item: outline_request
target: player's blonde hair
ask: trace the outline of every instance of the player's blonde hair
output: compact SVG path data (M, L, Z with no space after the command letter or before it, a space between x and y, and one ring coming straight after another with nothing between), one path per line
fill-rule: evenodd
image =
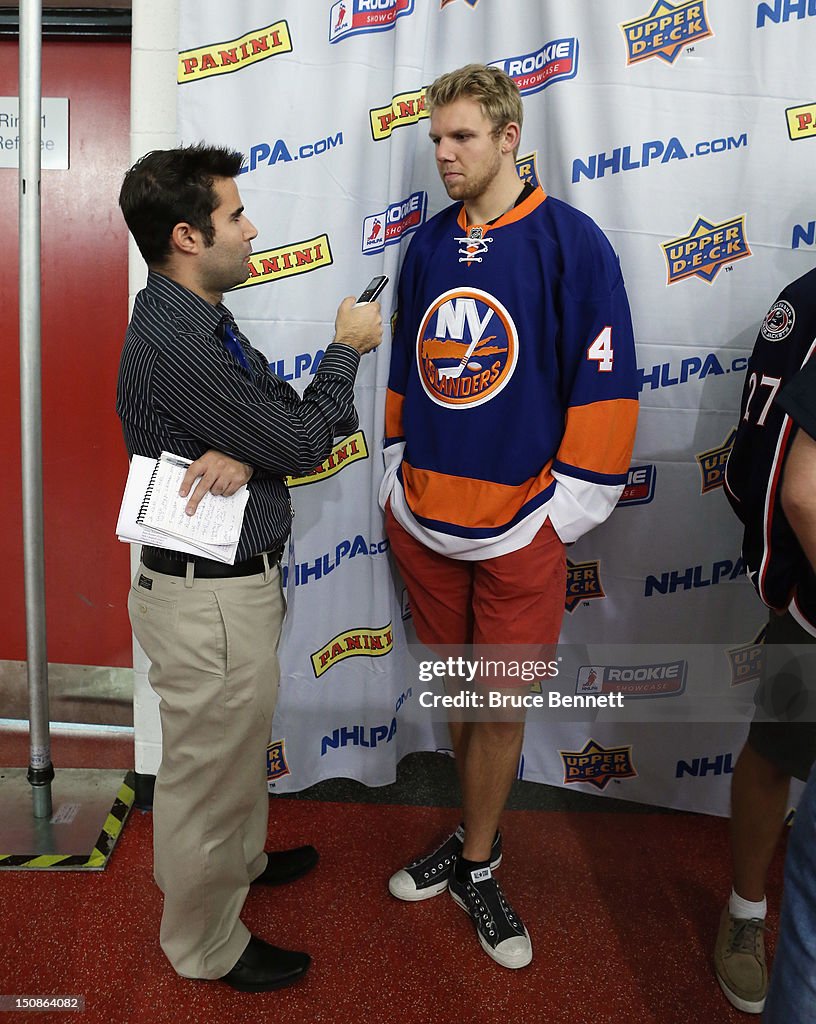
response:
M449 105L463 96L472 98L478 101L484 115L498 130L513 121L521 127L523 119L523 110L521 98L517 85L505 72L498 68L474 63L442 75L427 88L425 96L426 108L430 114L434 108Z

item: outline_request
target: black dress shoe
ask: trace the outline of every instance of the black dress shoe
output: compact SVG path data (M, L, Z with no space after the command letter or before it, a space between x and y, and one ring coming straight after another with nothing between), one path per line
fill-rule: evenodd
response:
M285 950L271 945L252 935L247 946L236 964L221 980L237 990L245 992L258 992L278 989L291 985L304 976L312 961L306 953Z
M312 845L307 845L288 850L267 852L268 863L265 869L258 877L254 879L252 884L262 884L272 886L283 884L294 880L306 874L317 864L319 857L317 850Z

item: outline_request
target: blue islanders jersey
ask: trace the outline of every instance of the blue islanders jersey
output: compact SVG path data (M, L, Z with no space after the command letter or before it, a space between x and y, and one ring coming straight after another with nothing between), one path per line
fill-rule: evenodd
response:
M383 507L390 498L393 513L402 526L425 545L450 557L475 560L504 554L529 544L547 517L564 543L573 541L609 515L626 483L637 420L636 366L630 312L618 261L605 236L589 217L536 189L490 225L467 224L465 206L457 203L438 214L415 235L401 271L386 409L385 476L379 497Z
M751 580L764 604L778 611L788 610L807 631L816 636L816 578L780 504L781 482L786 460L797 425L816 438L816 298L816 269L784 288L763 321L748 365L737 432L725 471L725 494L744 525L743 556Z

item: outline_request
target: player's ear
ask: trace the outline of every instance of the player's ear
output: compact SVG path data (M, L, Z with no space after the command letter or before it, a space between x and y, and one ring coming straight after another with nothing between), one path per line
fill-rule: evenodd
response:
M515 122L511 122L503 127L501 137L501 153L513 152L519 144L520 138L520 126Z

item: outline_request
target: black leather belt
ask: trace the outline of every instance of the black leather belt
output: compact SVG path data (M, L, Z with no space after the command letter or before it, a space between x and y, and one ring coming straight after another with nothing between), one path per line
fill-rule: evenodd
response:
M186 577L188 562L193 562L194 577L205 579L243 577L262 573L266 570L262 554L232 565L197 556L189 556L180 559L159 554L154 550L143 548L141 559L145 567L159 573L181 577ZM280 560L284 548L281 547L266 553L270 565L276 565Z

